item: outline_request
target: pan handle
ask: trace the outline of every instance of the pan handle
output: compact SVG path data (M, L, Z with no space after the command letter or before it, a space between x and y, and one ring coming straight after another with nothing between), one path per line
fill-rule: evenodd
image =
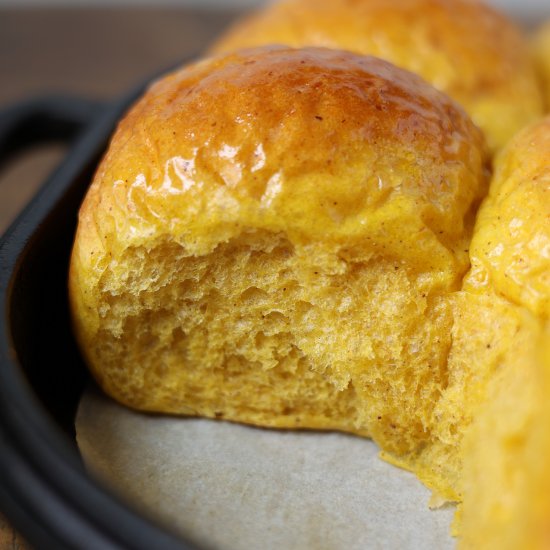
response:
M18 152L41 143L59 141L69 143L87 126L95 119L107 104L97 101L73 97L55 96L45 96L19 102L0 109L0 169Z

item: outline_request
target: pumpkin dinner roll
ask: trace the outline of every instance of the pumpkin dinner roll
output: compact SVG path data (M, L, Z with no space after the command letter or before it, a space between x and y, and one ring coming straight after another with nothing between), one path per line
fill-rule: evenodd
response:
M550 162L550 117L523 130L509 144L497 159L495 173L488 196L480 210L471 247L472 268L465 280L464 288L472 295L492 297L493 302L507 301L508 312L505 323L511 328L500 340L487 340L495 353L479 409L464 444L464 499L462 529L464 548L508 548L547 549L550 544L550 473L548 467L550 456ZM473 361L474 368L481 364L478 354Z
M491 507L497 509L512 491L506 463L513 461L517 468L531 469L530 462L520 462L517 442L529 436L531 429L525 419L533 410L532 392L541 385L536 365L542 325L550 319L550 162L548 158L550 147L550 117L528 127L515 136L497 158L488 194L478 213L470 248L471 269L465 278L461 291L448 296L453 318L451 347L448 359L448 385L434 409L433 445L427 447L417 461L416 469L426 473L434 472L449 485L439 489L439 494L450 500L465 500L464 509L469 522L497 531L506 526ZM485 517L480 510L483 501ZM512 513L506 520L511 524Z
M269 5L239 22L214 45L213 51L227 51L264 44L279 43L296 47L319 46L344 49L359 53L377 56L416 73L461 103L485 134L492 151L498 150L520 129L541 115L543 111L541 94L531 59L528 44L515 24L503 15L476 0L282 0Z
M70 296L76 334L84 355L101 386L110 395L135 409L220 418L263 426L343 430L373 437L389 456L399 457L411 469L419 450L430 443L433 408L447 384L451 318L447 295L458 288L469 266L468 249L475 210L485 192L487 157L481 134L459 106L418 77L379 59L321 48L264 47L209 59L174 72L153 85L121 122L82 205L70 269Z

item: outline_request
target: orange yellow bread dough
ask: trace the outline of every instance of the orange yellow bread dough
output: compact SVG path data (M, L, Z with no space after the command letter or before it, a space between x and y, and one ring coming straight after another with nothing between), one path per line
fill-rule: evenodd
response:
M550 328L526 310L510 304L509 326L515 328L494 364L483 395L484 404L478 409L473 423L464 440L464 470L462 482L464 497L458 516L459 548L546 550L550 543L550 475L548 468L550 453L550 355L549 350Z
M505 299L486 294L476 294L464 291L449 294L448 300L452 312L451 343L447 360L447 384L433 411L433 425L431 433L431 443L419 453L415 465L415 471L422 481L434 491L431 505L436 507L449 501L461 502L464 497L463 471L465 458L464 441L476 420L480 409L486 406L487 385L499 368L502 355L508 352L512 354L517 343L516 333L523 325L525 312ZM532 334L527 331L526 339Z
M550 542L550 508L548 463L550 459L550 367L549 355L550 275L550 118L536 123L518 134L497 158L487 197L478 212L470 249L471 267L460 292L450 294L448 299L452 309L452 342L448 358L448 383L434 410L433 442L419 456L414 468L424 482L437 489L433 503L442 503L445 499L463 502L455 526L462 548L518 548L547 549Z
M472 296L485 297L504 306L502 316L507 327L500 342L490 342L497 353L489 363L476 353L472 355L474 368L491 374L481 386L480 405L464 441L463 505L460 521L461 547L468 548L509 549L521 548L541 550L550 547L550 306L550 136L550 117L526 129L516 136L499 157L488 197L480 210L471 247L472 269L466 278L464 287ZM483 331L493 326L483 321L476 328Z
M545 118L520 132L496 160L494 173L488 194L477 216L475 232L470 246L471 270L465 282L465 289L475 292L493 292L527 309L537 316L546 319L550 317L550 118Z
M447 499L456 496L446 458L457 451L455 433L448 437L435 412L449 382L448 359L455 306L448 296L458 290L469 265L468 251L475 211L486 191L487 155L481 133L454 102L416 76L375 58L325 49L261 48L209 59L180 70L156 82L120 123L82 206L70 269L70 297L76 335L92 372L108 394L136 409L205 416L275 427L337 429L373 437L387 458L412 470Z
M339 48L380 57L418 74L462 104L477 125L483 129L492 150L497 151L520 129L543 114L541 93L531 61L528 44L515 24L503 15L475 0L280 0L243 19L215 44L213 50L219 52L272 43L281 43L296 47L315 46Z

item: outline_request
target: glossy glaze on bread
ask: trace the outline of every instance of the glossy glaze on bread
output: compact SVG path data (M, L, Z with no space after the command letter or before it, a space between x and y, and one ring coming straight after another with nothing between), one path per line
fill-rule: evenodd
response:
M462 104L477 125L483 129L492 150L497 151L519 130L542 114L542 101L526 42L518 26L497 11L476 0L284 0L271 4L240 22L217 42L213 50L218 52L273 43L296 47L317 46L343 49L363 54L375 55L418 74Z

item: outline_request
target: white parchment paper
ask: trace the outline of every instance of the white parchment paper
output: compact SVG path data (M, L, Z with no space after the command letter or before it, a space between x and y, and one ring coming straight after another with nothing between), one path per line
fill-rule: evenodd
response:
M230 550L271 549L359 550L372 549L452 549L454 545L449 529L454 511L451 507L432 511L428 509L429 493L412 474L393 467L378 458L378 450L371 441L344 434L266 430L218 421L145 415L126 409L94 390L88 390L81 401L76 423L78 444L88 468L134 505L208 548L221 548Z

